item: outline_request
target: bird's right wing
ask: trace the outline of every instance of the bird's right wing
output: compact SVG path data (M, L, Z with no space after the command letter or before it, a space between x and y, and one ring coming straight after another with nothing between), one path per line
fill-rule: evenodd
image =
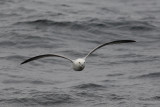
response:
M24 64L28 62L42 58L47 57L60 57L68 60L72 62L73 64L73 60L71 60L71 59L61 55L53 54L45 54L43 55L39 55L28 59L21 63L22 64Z
M86 58L95 51L100 48L107 45L118 44L124 43L137 42L133 40L117 40L115 41L109 42L102 44L94 49L88 53L85 57Z

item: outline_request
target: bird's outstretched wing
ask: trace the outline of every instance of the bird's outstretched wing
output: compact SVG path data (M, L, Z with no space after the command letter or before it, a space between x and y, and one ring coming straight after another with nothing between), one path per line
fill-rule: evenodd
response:
M42 55L39 55L28 59L21 63L22 64L24 64L28 62L42 58L47 57L60 57L66 59L67 59L73 63L73 59L72 61L71 59L61 55L53 54L46 54Z
M137 42L133 40L115 40L117 41L113 41L111 42L105 43L97 47L88 53L85 57L86 58L95 51L100 48L107 45L115 44L128 43L133 42Z

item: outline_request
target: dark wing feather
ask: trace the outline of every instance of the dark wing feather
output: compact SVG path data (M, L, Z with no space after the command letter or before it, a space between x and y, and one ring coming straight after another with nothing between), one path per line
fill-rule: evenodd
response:
M115 44L128 43L133 42L137 42L133 40L116 40L118 41L114 41L106 43L105 43L97 47L88 53L85 57L86 58L95 51L100 48L107 45Z
M61 57L62 58L67 59L72 62L74 61L66 57L61 55L51 54L45 54L43 55L39 55L28 59L21 63L22 64L24 64L28 62L42 58L47 57Z

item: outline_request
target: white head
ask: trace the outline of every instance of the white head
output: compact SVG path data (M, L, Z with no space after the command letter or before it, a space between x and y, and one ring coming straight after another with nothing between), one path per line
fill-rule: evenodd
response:
M73 69L76 71L82 71L85 67L85 59L83 58L79 58L73 61Z

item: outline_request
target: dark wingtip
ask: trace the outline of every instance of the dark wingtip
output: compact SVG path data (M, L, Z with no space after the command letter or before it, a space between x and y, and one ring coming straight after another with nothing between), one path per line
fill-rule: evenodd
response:
M128 40L128 42L137 42L134 40Z
M22 63L19 64L22 65L26 62L22 62Z
M109 43L114 44L125 43L136 42L135 40L118 40L116 41L111 42Z
M123 43L133 42L137 42L134 40L121 40L118 42L125 42Z
M137 42L134 40L129 40L132 42Z
M19 64L22 65L28 62L28 60L26 60L21 63Z

